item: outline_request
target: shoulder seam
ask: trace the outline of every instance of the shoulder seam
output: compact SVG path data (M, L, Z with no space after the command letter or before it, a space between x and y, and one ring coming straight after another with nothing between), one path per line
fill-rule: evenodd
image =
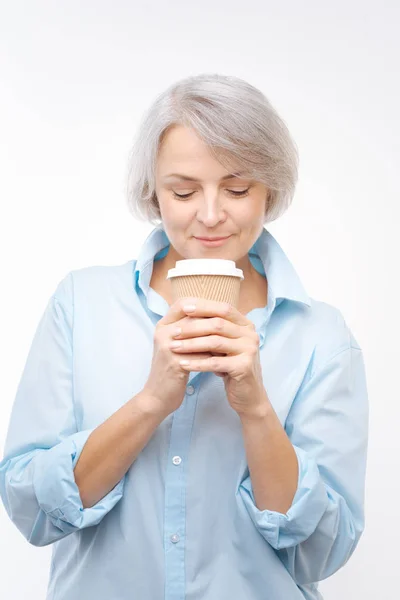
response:
M313 379L316 374L323 369L333 360L338 356L351 349L356 350L362 352L362 349L358 346L356 346L352 344L348 345L339 349L326 360L324 362L322 365L318 365L312 373L310 377L309 382Z
M62 307L67 314L73 319L73 311L68 310L64 304L57 295L55 291L52 297L62 306ZM68 278L72 279L71 280L72 294L72 307L74 304L74 296L73 291L74 293L73 287L74 289L74 283L72 275L72 271L68 272L64 279L64 281Z
M67 309L62 301L54 294L53 294L52 298L59 304L68 315L69 317L73 318L73 314Z

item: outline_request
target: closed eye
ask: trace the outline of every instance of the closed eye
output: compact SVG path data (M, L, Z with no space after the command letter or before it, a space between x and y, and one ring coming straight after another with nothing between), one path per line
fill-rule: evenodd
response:
M230 190L225 190L234 196L239 197L247 195L248 192L250 188L246 188L248 189L238 191ZM173 191L173 195L178 198L182 199L186 199L192 196L194 192L193 192L186 194L181 195Z

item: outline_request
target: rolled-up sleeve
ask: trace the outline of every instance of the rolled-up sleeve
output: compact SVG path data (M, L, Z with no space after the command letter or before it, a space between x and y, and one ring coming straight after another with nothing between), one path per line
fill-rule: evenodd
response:
M298 485L292 504L286 514L268 510L259 510L255 502L250 475L240 483L240 493L252 520L262 536L274 548L297 583L304 584L320 581L331 575L344 565L354 551L364 528L364 502L368 436L368 400L365 370L362 352L357 344L341 350L328 360L301 386L290 410L285 426L286 431L296 453L299 468Z
M125 477L104 497L92 507L84 508L74 476L74 469L84 446L93 429L78 430L75 412L73 389L73 287L72 276L70 272L58 285L48 303L36 329L18 387L12 408L3 457L0 463L0 494L6 510L11 520L30 543L39 546L48 545L77 530L98 524L122 497Z

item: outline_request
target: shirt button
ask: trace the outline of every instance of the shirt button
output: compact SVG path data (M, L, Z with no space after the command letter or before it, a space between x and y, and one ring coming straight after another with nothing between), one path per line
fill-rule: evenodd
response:
M195 389L192 385L189 385L188 387L187 385L186 392L188 395L192 395L194 393Z
M179 465L182 461L181 457L177 456L174 456L172 460L173 464L175 465Z
M175 543L179 542L180 538L178 534L173 534L170 539L171 539L172 544L173 543Z

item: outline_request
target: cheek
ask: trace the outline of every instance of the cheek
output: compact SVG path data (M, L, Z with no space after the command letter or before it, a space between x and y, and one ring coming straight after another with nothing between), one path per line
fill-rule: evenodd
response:
M253 210L251 206L244 206L237 210L231 213L233 218L243 231L250 231L254 229L258 225L259 219L263 217L263 212L261 215L260 211Z
M171 229L177 233L181 233L185 232L186 228L190 226L193 220L193 213L178 206L172 210L167 213L167 219L170 224Z
M161 199L160 206L160 210L163 222L165 223L169 223L172 229L177 229L182 227L184 223L187 218L186 216L187 210L178 203L170 199L166 201Z
M179 206L175 207L167 206L164 205L161 211L161 217L163 226L169 239L173 241L173 244L176 249L180 248L182 251L184 248L189 234L193 229L193 214Z
M240 207L240 211L236 212L236 216L240 221L243 229L247 229L251 231L258 228L260 222L263 223L264 218L265 214L265 210L264 205L258 202L251 202L250 204L244 205Z

